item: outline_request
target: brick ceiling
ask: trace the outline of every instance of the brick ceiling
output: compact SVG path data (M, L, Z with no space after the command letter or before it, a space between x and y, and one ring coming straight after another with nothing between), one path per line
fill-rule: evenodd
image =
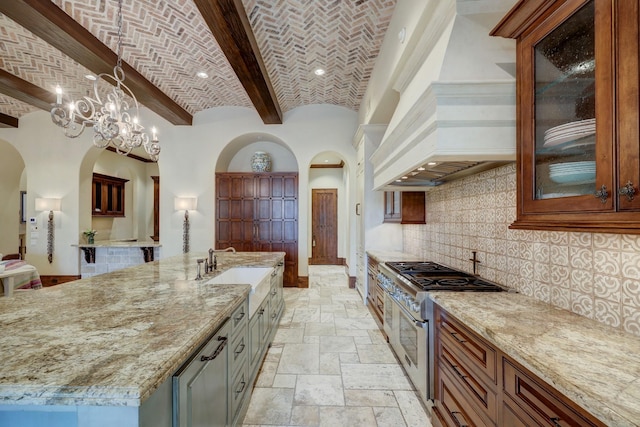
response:
M278 101L283 112L302 105L327 103L358 110L394 8L397 0L242 0ZM123 59L183 108L191 114L216 106L241 106L253 108L251 101L192 0L123 0ZM76 96L84 95L91 84L84 77L89 71L0 13L0 69L52 92L57 84ZM51 0L111 49L116 51L117 35L116 25L117 5L116 0ZM0 94L0 112L17 118L37 108ZM319 67L327 69L326 75L318 77L312 71ZM194 75L199 71L206 71L210 77L202 80Z

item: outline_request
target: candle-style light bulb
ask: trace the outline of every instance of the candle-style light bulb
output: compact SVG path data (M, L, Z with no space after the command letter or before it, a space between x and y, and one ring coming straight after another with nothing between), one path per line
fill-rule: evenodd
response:
M58 85L57 85L55 90L56 94L56 102L58 105L61 104L62 100L62 90L60 86Z
M156 132L156 128L154 127L152 127L152 140L155 141L157 140Z

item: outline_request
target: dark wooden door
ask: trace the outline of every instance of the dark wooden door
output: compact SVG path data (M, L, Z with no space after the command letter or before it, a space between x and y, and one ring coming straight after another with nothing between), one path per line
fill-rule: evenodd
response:
M255 174L239 173L217 173L216 178L216 248L222 249L231 245L239 251L252 251L285 252L284 286L298 287L298 245L297 241L298 195L298 173L259 173Z
M338 264L337 253L337 189L312 189L312 257L309 264Z

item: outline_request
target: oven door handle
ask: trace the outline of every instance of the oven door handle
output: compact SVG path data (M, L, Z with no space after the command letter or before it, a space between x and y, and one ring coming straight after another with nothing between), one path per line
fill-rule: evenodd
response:
M396 305L400 308L401 311L405 316L406 317L413 322L415 326L420 327L424 329L428 329L428 323L427 321L417 320L415 318L400 302L396 300L392 296L392 299Z

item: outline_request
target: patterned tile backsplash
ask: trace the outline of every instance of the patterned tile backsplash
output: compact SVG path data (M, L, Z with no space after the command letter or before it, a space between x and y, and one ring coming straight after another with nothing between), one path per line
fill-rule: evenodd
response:
M515 164L510 164L437 187L427 192L427 225L403 225L404 251L469 272L472 272L472 251L476 251L479 261L478 272L481 276L553 305L640 336L640 236L596 233L512 230L507 227L516 219L516 183Z

